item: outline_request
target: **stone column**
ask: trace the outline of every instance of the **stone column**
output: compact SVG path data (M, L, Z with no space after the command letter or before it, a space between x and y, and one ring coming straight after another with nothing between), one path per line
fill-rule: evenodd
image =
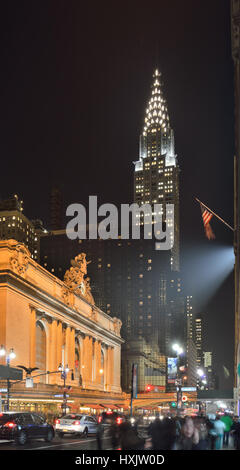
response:
M56 352L57 368L58 370L58 366L62 363L62 353L63 335L63 327L61 322L59 320L57 323L56 342ZM57 383L61 384L61 379L60 374L56 374L56 379Z
M74 373L75 365L75 329L73 328L71 328L70 337L70 343L69 360L69 368L74 370L73 371Z
M66 327L65 336L65 351L64 366L68 365L69 368L70 366L69 361L70 363L71 349L71 330L70 326L68 326Z
M115 367L114 360L114 348L112 347L110 347L108 351L109 371L109 381L108 386L109 384L110 389L112 389L114 381L114 365Z
M95 352L94 350L95 356L95 372L96 370L95 377L96 383L97 385L101 385L101 380L102 374L100 374L101 364L101 342L100 340L96 340L95 343Z
M83 367L84 373L83 373L85 385L86 388L91 382L92 384L92 337L88 335L86 335L83 341L83 364L84 368Z
M49 353L49 368L50 372L58 370L58 366L59 364L57 360L57 320L55 319L54 318L50 326L50 334ZM49 376L49 381L51 384L56 382L56 378L55 374Z
M115 346L113 349L113 369L112 367L113 374L113 378L112 382L113 386L112 387L112 391L119 392L121 391L120 381L121 361L121 357L120 359L121 353L121 348L119 345L115 345Z
M32 306L30 306L30 342L29 361L29 366L31 367L35 367L36 365L36 308Z
M84 365L84 356L83 349L84 339L85 335L82 333L81 332L78 336L79 342L79 349L80 363L79 372L81 376L81 384L82 386L85 381L85 367L83 367Z

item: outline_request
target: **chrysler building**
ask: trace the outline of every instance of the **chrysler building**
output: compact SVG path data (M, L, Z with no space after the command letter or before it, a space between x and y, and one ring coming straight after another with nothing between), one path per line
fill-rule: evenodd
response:
M153 75L153 79L151 89L151 95L146 108L144 124L142 133L140 137L139 160L135 162L134 183L134 202L139 205L146 204L162 204L163 212L163 222L168 223L168 218L166 212L166 204L174 204L174 224L171 235L174 239L174 243L171 252L171 271L179 271L180 267L179 258L179 168L174 146L174 133L171 127L168 112L167 104L163 92L161 77L161 73L156 69Z

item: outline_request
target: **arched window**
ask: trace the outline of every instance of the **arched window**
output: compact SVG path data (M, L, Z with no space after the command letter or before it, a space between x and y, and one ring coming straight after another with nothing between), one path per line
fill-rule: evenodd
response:
M39 367L39 372L43 371L42 372L46 371L46 332L44 327L42 323L41 322L37 322L36 327L36 367ZM44 383L46 380L46 376L41 376L43 377L39 377L40 382Z
M81 359L80 354L80 346L77 338L75 341L75 354L74 367L74 371L75 379L79 380L80 376Z

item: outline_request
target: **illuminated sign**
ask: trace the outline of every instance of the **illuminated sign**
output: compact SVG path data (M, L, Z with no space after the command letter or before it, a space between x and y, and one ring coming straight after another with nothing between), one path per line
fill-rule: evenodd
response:
M178 359L176 357L174 358L168 358L167 362L168 364L168 383L175 383L175 381L177 377L177 363Z

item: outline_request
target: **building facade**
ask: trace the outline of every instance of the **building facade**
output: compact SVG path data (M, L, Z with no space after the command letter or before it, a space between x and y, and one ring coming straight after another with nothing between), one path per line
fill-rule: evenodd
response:
M24 409L28 406L38 411L49 409L56 413L60 410L63 381L58 371L59 365L68 366L71 372L67 375L66 386L70 388L68 401L70 409L79 410L83 407L92 408L123 407L125 402L120 383L121 349L123 341L120 335L121 321L117 318L112 318L95 305L87 275L87 263L85 253L80 253L72 262L71 268L67 270L63 282L34 261L26 247L14 240L0 241L0 342L7 350L14 348L16 359L11 362L11 366L23 365L28 368L37 367L33 375L39 375L34 381L34 386L31 390L25 387L25 383L12 385L10 404L11 409Z

